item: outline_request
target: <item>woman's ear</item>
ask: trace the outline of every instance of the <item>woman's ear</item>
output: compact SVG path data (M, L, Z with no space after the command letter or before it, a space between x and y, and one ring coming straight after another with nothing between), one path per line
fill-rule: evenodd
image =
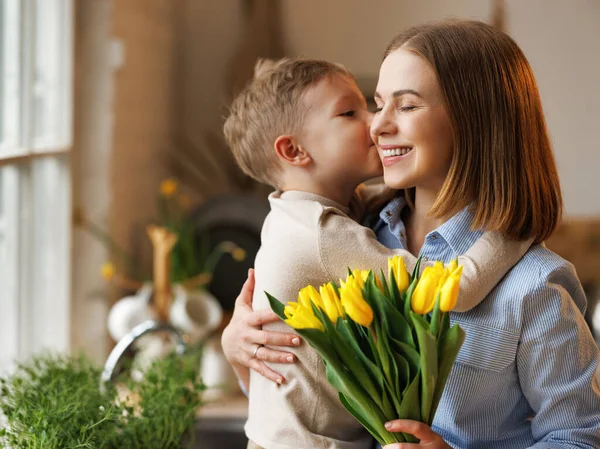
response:
M286 164L296 166L307 166L312 160L312 159L309 153L297 143L293 136L284 135L277 138L274 144L274 148L280 161Z

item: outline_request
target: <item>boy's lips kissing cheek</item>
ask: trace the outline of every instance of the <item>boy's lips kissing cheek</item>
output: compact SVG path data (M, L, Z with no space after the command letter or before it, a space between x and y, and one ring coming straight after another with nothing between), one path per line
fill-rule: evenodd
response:
M392 165L396 163L409 156L413 149L413 146L399 145L384 145L380 146L381 152L381 157L383 165L387 167Z

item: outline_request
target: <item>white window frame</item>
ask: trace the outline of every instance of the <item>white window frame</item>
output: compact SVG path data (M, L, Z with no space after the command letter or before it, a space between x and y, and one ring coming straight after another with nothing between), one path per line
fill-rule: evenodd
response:
M69 151L72 144L73 58L73 0L0 0L4 10L0 27L3 63L0 81L3 85L0 153L1 187L3 213L0 217L0 372L11 368L12 363L46 349L68 352L70 344L70 258L71 236L71 180ZM46 102L44 120L49 125L40 136L35 136L36 96ZM40 39L37 33L45 33Z

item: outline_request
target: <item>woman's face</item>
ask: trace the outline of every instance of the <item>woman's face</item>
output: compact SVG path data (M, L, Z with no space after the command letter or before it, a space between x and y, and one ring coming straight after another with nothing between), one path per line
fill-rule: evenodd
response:
M382 63L375 95L378 110L371 125L371 136L377 146L384 168L384 180L389 187L397 189L413 188L425 189L437 194L441 188L448 172L453 155L453 131L444 96L434 71L427 61L415 53L401 48L390 53Z

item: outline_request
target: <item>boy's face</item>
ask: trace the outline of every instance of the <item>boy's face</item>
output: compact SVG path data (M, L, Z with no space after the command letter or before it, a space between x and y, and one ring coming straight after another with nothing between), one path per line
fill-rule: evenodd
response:
M300 145L309 153L315 164L313 174L332 189L346 190L349 188L353 189L362 182L382 174L382 165L369 131L372 115L367 109L364 97L353 80L341 74L337 74L320 81L309 89L304 98L304 102L308 109L306 114L302 135L299 140Z

